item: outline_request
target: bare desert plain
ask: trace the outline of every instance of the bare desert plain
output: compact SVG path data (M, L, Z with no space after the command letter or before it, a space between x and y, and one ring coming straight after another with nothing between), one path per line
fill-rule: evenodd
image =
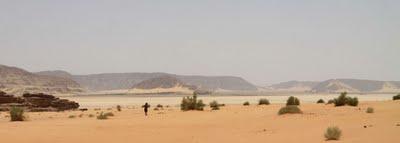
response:
M334 142L341 143L397 143L400 134L400 101L386 101L361 101L358 107L334 107L331 103L330 105L311 103L305 103L298 106L303 110L303 114L295 114L277 115L278 110L285 105L281 103L274 103L270 105L257 105L253 102L250 106L234 105L227 105L219 110L213 111L208 107L203 111L182 111L176 106L165 107L161 110L155 111L152 106L148 117L144 116L143 109L139 106L123 106L120 113L116 108L91 108L87 111L43 112L27 112L28 120L23 122L10 122L9 114L5 112L0 112L0 136L1 142L8 143L83 143L87 142L102 143L130 143L134 142L147 143L220 143L259 143L263 142L286 143L297 143L301 142L308 143ZM342 136L339 141L326 141L324 137L325 130L331 126L338 126L342 131ZM101 112L112 112L116 115L106 120L99 120L95 118ZM369 114L365 112L368 107L373 107L375 112ZM88 117L91 113L94 117Z

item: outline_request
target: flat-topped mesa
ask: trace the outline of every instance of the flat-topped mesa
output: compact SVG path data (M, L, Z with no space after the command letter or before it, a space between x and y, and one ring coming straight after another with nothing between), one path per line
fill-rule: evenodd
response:
M79 104L73 101L71 101L64 99L60 99L52 95L45 94L41 93L35 94L26 93L21 97L15 97L12 95L8 95L3 92L0 91L0 106L1 110L7 110L12 106L20 106L25 108L29 111L56 111L73 110L79 108Z

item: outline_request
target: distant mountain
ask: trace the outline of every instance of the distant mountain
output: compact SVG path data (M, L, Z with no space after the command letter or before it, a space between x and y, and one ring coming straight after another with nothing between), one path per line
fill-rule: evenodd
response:
M3 65L0 65L0 90L2 90L12 94L21 94L24 92L40 92L52 94L64 93L81 92L82 90L78 83L68 78L35 74L16 67L11 67Z
M166 75L168 76L162 76L146 80L143 81L133 86L133 88L128 91L128 93L135 94L156 94L171 93L192 94L197 88L196 86L188 85L184 83L175 77Z
M321 82L313 87L312 91L317 92L341 92L345 91L350 92L400 92L400 86L399 82L395 81L379 81L371 80L351 79L332 79Z
M67 78L71 79L73 76L69 73L65 71L60 70L56 70L54 71L45 71L37 72L34 74L49 76L54 76L58 77Z
M320 82L312 81L290 81L286 82L283 82L269 86L269 89L285 91L291 91L300 92L311 91L313 87L317 85Z
M143 81L154 78L165 76L169 76L174 77L178 79L187 85L192 85L198 87L203 90L216 90L220 89L225 90L250 90L254 91L258 88L242 78L238 77L228 76L191 76L177 75L165 73L106 73L104 74L78 75L72 75L71 79L77 82L82 86L87 88L92 91L113 90L126 89L130 89L135 85ZM66 77L64 72L49 72L38 72L41 74L55 76Z
M180 87L185 87L190 88L194 90L197 88L195 86L191 86L184 83L175 77L171 76L161 76L159 77L158 77L146 80L139 83L133 86L133 88L142 89L147 89L164 88L171 88L179 86Z
M267 87L268 89L276 91L297 92L305 92L328 93L335 93L342 92L347 91L345 92L360 93L391 93L400 92L400 81L380 81L372 80L350 79L330 79L325 81L320 82L300 81L290 81L272 85Z

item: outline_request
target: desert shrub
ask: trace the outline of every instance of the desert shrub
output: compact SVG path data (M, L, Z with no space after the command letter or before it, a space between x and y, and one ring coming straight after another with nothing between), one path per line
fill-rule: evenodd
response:
M118 105L116 107L118 112L119 111L120 112L121 111L121 107L122 106Z
M319 104L322 104L326 102L322 99L320 99L316 102Z
M163 108L163 105L159 104L155 107L159 108Z
M263 98L259 100L259 104L257 105L269 105L270 103L268 99Z
M400 100L400 93L395 96L393 96L393 100Z
M334 104L335 101L332 99L330 100L328 100L327 104Z
M156 111L161 110L157 107L153 109Z
M24 109L20 107L12 107L9 112L10 113L11 121L24 121L25 119L24 113Z
M300 105L300 103L299 99L293 96L290 96L287 101L286 105Z
M358 99L357 97L351 98L353 97L347 97L347 93L345 92L343 92L339 97L334 99L334 102L335 106L342 106L346 105L353 106L358 106Z
M69 115L68 118L76 118L76 116L74 115Z
M106 115L102 112L97 116L97 119L101 120L105 120L108 119L108 116Z
M197 96L194 92L194 95L191 97L187 96L189 97L183 97L182 102L181 100L181 104L180 106L182 111L196 110L200 110L200 111L204 110L205 105L202 100L197 100Z
M91 118L95 116L93 114L89 114L88 117Z
M245 106L249 106L251 104L247 101L242 104Z
M324 135L327 141L328 140L339 140L341 136L342 131L337 127L328 127Z
M347 97L346 99L347 92L342 92L340 96L339 97L334 99L334 102L335 106L342 106L346 105L346 101Z
M352 97L347 97L346 102L347 105L352 106L358 106L358 102L359 104L358 99L357 97L351 98Z
M80 114L78 117L82 118L83 116L83 114Z
M103 114L106 116L113 116L115 115L111 112L108 112Z
M213 101L209 104L212 110L219 110L219 106L220 106L217 101Z
M297 107L299 106L293 105L289 105L284 107L283 107L279 110L278 114L280 115L287 114L300 114L303 112Z
M368 107L366 111L366 113L374 113L374 108L370 107Z

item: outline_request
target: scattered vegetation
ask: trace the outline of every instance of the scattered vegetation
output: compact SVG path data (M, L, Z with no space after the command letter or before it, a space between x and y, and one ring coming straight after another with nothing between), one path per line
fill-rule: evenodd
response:
M301 114L302 112L298 106L294 105L288 105L284 107L283 107L279 110L278 115L289 114Z
M156 111L158 111L161 110L157 107L153 109Z
M249 106L251 104L247 101L242 104L245 106Z
M219 109L220 104L218 104L218 102L214 100L215 101L213 101L209 104L211 109L214 110L219 110L220 108Z
M327 104L334 104L334 100L332 99L330 100L328 100Z
M195 92L192 97L185 97L183 98L180 106L182 111L197 110L201 111L204 110L205 105L202 100L197 100L197 95Z
M358 99L357 97L351 98L353 97L348 97L347 94L347 92L342 92L340 96L339 97L334 99L334 102L335 106L343 106L347 105L352 106L358 106Z
M393 100L400 100L400 93L395 96L393 96Z
M328 140L339 140L341 136L342 131L337 127L328 127L324 135L327 141Z
M121 106L119 105L116 106L117 110L117 111L121 112Z
M324 104L325 102L323 99L319 99L317 102L317 104Z
M374 113L374 108L370 107L368 107L366 111L366 113Z
M10 112L11 121L24 121L25 119L24 113L24 109L20 107L13 107L11 108L9 114Z
M91 118L95 116L93 114L89 114L88 117Z
M257 105L269 105L270 103L268 99L263 98L259 100L259 104Z
M300 105L300 103L299 99L293 96L290 96L287 101L286 104L287 106L292 105L297 105L295 106Z
M76 116L74 115L69 115L68 118L76 118Z

